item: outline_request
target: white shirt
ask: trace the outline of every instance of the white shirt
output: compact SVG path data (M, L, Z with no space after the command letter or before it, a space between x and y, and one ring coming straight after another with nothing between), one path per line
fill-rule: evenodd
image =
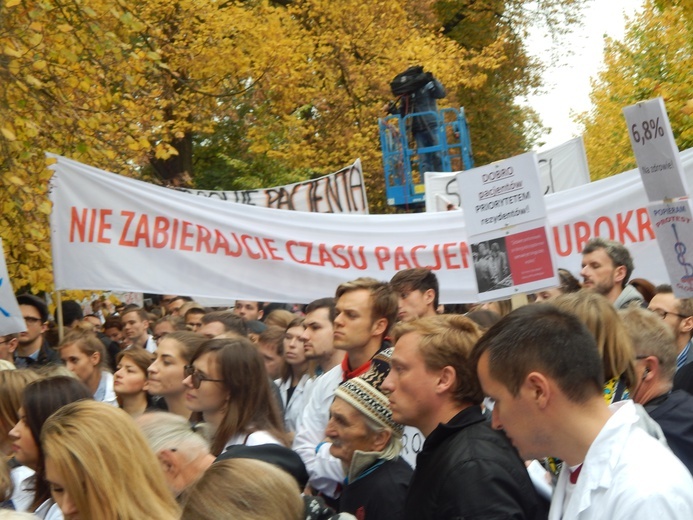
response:
M107 371L102 371L100 381L94 396L95 400L109 404L118 407L117 397L114 391L114 381L113 374Z
M323 443L316 452L318 445L325 440L325 431L329 418L329 409L334 398L334 392L343 379L344 375L341 365L337 365L322 375L315 379L309 392L309 399L305 406L293 443L293 450L302 458L309 475L309 482L313 489L320 491L331 497L335 496L338 483L344 482L345 474L342 462L329 454L330 443Z
M279 390L284 408L284 421L287 432L296 432L302 419L303 411L307 403L306 397L310 394L309 389L314 380L309 377L309 374L304 374L296 386L288 403L287 402L288 393L291 382L290 378L284 381L280 379L275 380Z
M592 520L596 519L621 520L693 520L693 478L686 468L673 453L637 425L639 419L633 401L620 401L610 407L614 412L590 447L571 497L567 501L565 496L569 481L569 468L564 465L555 488L548 520Z
M230 438L224 447L222 453L228 448L235 445L255 446L267 444L273 444L282 445L284 444L268 432L263 430L258 430L248 435L240 433L235 435Z

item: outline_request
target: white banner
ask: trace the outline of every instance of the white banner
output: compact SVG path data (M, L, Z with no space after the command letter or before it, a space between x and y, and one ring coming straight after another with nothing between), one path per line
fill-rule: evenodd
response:
M337 213L368 214L368 207L365 183L359 158L353 164L334 173L310 180L283 186L254 190L232 191L216 191L178 188L175 190L196 195L260 207L319 213Z
M26 331L26 324L13 291L7 269L2 241L0 238L0 336L3 336Z
M56 289L101 289L301 303L332 294L339 283L364 275L387 281L397 270L419 266L433 268L440 281L442 303L474 302L476 289L462 211L393 215L351 215L287 212L192 196L99 170L62 157L57 157L51 195L54 206L51 221ZM603 236L624 242L634 255L636 269L633 276L646 278L656 284L667 282L666 271L647 212L645 193L637 170L546 196L548 221L557 256L557 265L579 274L582 246L593 236ZM693 177L693 149L680 153L687 177Z
M589 172L582 136L570 140L556 147L537 153L540 175L540 181L542 192L546 194L562 191L586 184L590 182ZM456 178L457 172L425 172L426 198L425 203L427 212L444 211L461 206L461 202Z

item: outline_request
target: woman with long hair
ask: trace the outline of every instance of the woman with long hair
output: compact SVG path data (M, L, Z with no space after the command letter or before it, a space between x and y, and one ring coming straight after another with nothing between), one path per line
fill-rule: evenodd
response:
M595 338L600 353L602 357L605 375L604 392L604 398L608 404L629 398L629 393L636 381L635 370L635 356L630 338L615 308L604 296L590 291L582 291L564 294L553 299L551 303L560 309L575 314L585 325Z
M114 375L114 389L117 396L119 406L129 414L134 417L141 415L151 404L151 398L147 391L147 370L156 357L144 348L133 348L119 353L117 357L117 370Z
M109 520L138 520L149 518L160 520L173 520L179 518L178 506L167 487L158 461L132 419L122 410L92 401L83 401L64 406L47 420L41 433L41 445L45 455L46 476L53 499L59 506L65 518L75 518Z
M117 406L117 398L113 388L113 374L107 370L107 355L103 343L93 332L82 330L73 330L67 334L57 348L61 359L72 373L89 388L95 400L105 402L112 405Z
M188 331L175 331L168 334L158 342L154 362L148 367L148 391L151 395L161 397L163 406L156 406L189 419L192 412L187 408L185 398L186 388L183 384L185 366L189 364L195 351L207 340L204 336Z
M9 436L9 431L15 426L19 419L18 412L20 408L25 387L30 383L40 378L39 374L36 371L28 369L19 369L15 370L6 370L0 371L0 449L5 456L10 457L12 454L11 440Z
M287 432L296 432L305 404L305 397L306 389L310 383L309 363L305 356L304 343L302 335L304 331L303 318L295 318L286 329L283 342L283 355L285 363L284 369L281 377L275 381L279 388L284 408L284 422Z
M59 518L58 507L52 502L49 488L45 479L44 466L44 454L39 443L41 430L45 422L53 413L66 404L81 400L92 400L92 393L83 383L76 378L68 376L57 376L38 380L28 384L25 388L21 406L18 413L19 420L10 433L13 442L12 448L16 461L35 472L31 488L33 492L33 498L27 510L32 511L42 518Z
M216 457L229 446L242 444L251 446L270 443L287 445L288 441L276 400L273 395L262 358L255 345L245 338L211 339L203 343L195 353L185 372L186 404L191 411L200 413L213 434L211 451Z

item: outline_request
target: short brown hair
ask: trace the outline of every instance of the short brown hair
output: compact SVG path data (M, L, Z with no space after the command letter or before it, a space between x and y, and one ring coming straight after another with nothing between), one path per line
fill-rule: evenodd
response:
M433 308L436 309L439 303L439 284L436 276L431 270L424 268L412 268L397 272L391 279L390 284L395 292L400 293L410 291L418 290L424 293L431 288L434 292Z
M359 290L369 290L372 304L371 315L372 323L384 317L389 323L384 335L387 335L388 331L394 324L396 320L398 309L398 297L388 282L382 282L370 277L361 277L354 280L340 284L337 288L335 298L338 299L343 295L347 293Z
M480 404L484 396L476 374L476 366L470 358L475 343L482 335L482 331L478 325L467 317L459 315L438 315L419 319L409 322L398 323L393 330L393 338L395 342L405 334L414 333L420 335L419 351L428 369L439 370L447 366L453 367L456 374L456 386L453 393L454 399L460 403Z

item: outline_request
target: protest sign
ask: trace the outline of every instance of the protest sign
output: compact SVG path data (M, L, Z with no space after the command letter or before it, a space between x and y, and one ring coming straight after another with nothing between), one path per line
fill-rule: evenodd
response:
M54 205L51 223L55 283L57 289L98 289L268 301L309 302L316 298L333 295L338 284L364 275L387 281L397 270L419 266L432 268L440 281L440 303L475 302L477 291L463 211L416 214L382 215L346 215L291 212L233 204L177 192L93 168L65 158L56 157L51 197ZM667 280L663 257L655 244L645 193L637 169L545 197L550 234L556 251L557 265L579 274L582 249L589 238L600 236L624 242L635 259L634 277L644 277L656 284ZM693 178L693 149L680 153L687 175ZM89 268L85 269L77 258L89 258Z
M26 324L14 294L8 272L1 238L0 241L0 336L3 336L26 331Z
M249 205L270 208L322 213L338 213L367 214L368 210L365 183L359 158L353 164L336 172L318 178L283 186L253 190L233 191L222 191L200 190L185 188L177 188L177 191Z
M628 125L629 135L638 166L648 198L652 202L686 196L688 192L678 150L674 138L662 98L661 97L626 107L623 110Z

